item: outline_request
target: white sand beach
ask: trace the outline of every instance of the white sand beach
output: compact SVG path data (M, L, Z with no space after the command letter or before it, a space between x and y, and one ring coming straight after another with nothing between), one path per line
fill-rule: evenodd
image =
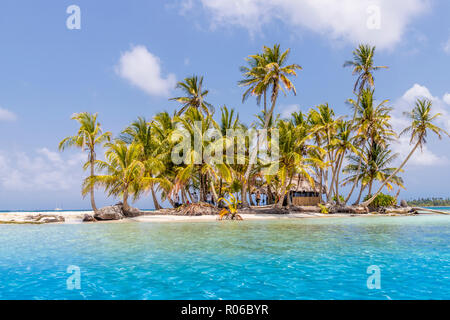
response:
M63 216L65 221L58 223L73 224L83 223L83 219L86 214L92 215L93 211L65 211L61 212L49 211L47 212L8 212L0 213L0 224L23 224L32 223L33 219L39 216L54 217ZM216 221L218 217L214 215L192 216L183 216L162 214L154 211L147 211L144 215L133 218L127 218L122 220L97 222L98 223L122 223L131 222L150 223L173 222L201 222ZM242 213L241 215L244 221L267 220L285 220L294 219L317 218L326 218L375 217L381 215L375 214L351 214L341 213L335 214L305 213L292 213L288 214L273 214L251 213Z

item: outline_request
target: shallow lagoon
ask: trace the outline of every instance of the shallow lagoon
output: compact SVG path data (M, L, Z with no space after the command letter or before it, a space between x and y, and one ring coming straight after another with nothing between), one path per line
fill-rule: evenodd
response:
M333 218L268 221L173 223L121 223L58 225L0 225L0 299L450 299L450 216L421 216L414 217ZM381 290L369 290L367 286L367 268L374 265L381 269ZM66 270L71 265L79 267L81 272L81 290L68 290L66 282L70 275Z

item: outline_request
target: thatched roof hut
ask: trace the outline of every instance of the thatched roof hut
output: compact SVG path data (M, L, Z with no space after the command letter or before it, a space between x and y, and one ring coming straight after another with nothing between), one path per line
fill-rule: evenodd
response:
M289 190L289 191L293 192L308 193L319 193L320 187L320 183L316 181L314 181L314 185L313 183L312 185L308 179L301 175L297 175L292 179L291 184L291 186ZM258 192L258 191L263 194L267 194L267 187L265 186L252 186L251 192L254 193ZM322 186L322 194L326 194L326 190L325 186Z
M294 192L313 193L319 193L320 191L320 183L316 181L314 181L313 185L307 178L301 175L298 175L292 179L290 191ZM322 194L326 194L326 190L324 186L322 186Z

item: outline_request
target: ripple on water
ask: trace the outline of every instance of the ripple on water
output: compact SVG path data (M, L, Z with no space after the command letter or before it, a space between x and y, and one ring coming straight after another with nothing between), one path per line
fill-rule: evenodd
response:
M20 226L0 225L0 240L4 245L0 247L0 299L450 299L450 249L448 243L450 232L450 217L433 216L428 217L393 218L317 219L285 221L245 221L241 223L138 223L71 225ZM368 276L366 268L374 264L381 268L381 290L369 290L366 284ZM81 290L67 290L66 281L69 275L66 271L70 264L81 268Z

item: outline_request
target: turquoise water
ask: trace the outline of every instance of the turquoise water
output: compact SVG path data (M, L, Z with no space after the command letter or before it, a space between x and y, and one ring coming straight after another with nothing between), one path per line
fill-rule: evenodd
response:
M0 299L450 299L450 216L421 216L417 217L338 218L332 219L304 219L284 221L181 223L127 223L64 225L0 225ZM381 271L381 289L369 290L367 286L367 267L377 265ZM70 275L66 269L72 265L80 268L80 290L68 290L66 282Z

